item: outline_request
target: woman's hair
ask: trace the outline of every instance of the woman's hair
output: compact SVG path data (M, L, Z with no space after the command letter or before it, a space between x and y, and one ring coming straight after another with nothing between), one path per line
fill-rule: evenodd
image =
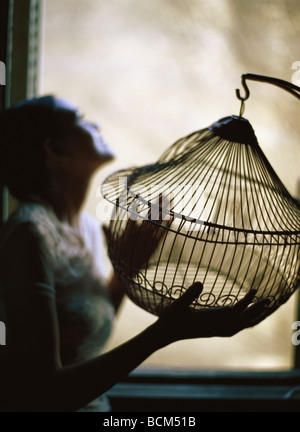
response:
M48 139L62 137L65 132L67 125L74 121L76 115L73 111L60 108L56 103L57 99L53 96L45 96L23 101L4 111L0 116L0 182L3 186L7 186L11 194L21 201L27 200L33 195L43 198L47 198L48 181L49 181L46 168L44 142Z

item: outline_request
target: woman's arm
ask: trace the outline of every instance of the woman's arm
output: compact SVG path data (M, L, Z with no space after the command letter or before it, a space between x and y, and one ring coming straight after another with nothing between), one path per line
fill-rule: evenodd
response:
M14 359L12 364L14 380L13 387L19 398L19 409L26 411L75 411L106 391L139 365L155 351L177 340L195 337L204 337L230 335L252 324L253 316L259 314L258 305L247 308L253 297L252 292L246 299L236 306L213 310L194 312L188 306L201 293L202 284L195 284L178 300L169 307L155 323L127 342L115 349L93 359L69 366L62 365L59 353L60 349L59 328L56 309L55 298L45 295L37 295L29 289L30 295L25 292L26 288L40 284L48 285L52 283L49 268L45 262L45 257L37 239L30 229L26 229L15 238L14 246L7 249L7 265L10 270L10 282L20 289L17 293L9 299L8 314L12 336Z
M112 276L108 284L108 288L111 300L116 312L119 310L120 306L125 295L125 289L122 283L118 278L114 272L113 272ZM101 229L103 232L105 238L106 244L108 244L110 236L110 234L109 227L105 225L102 225Z
M117 277L114 273L109 283L109 289L111 300L113 304L116 311L116 313L119 309L123 299L125 295L125 289L122 283Z
M189 304L200 292L202 287L198 284L194 284L187 292L184 298L174 303L157 321L135 337L111 351L92 359L69 366L62 366L57 354L59 342L58 332L56 331L55 306L52 300L39 305L37 315L32 315L32 319L39 322L39 328L36 332L35 337L23 353L23 357L31 354L35 361L31 364L23 364L22 372L26 378L24 385L27 381L25 396L28 403L25 410L58 411L74 411L84 406L90 401L105 392L138 366L154 352L178 340L199 337L230 336L251 324L251 317L243 318L253 294L236 307L226 307L221 310L208 310L194 313L189 308ZM259 310L256 306L255 317ZM49 358L53 359L50 363Z

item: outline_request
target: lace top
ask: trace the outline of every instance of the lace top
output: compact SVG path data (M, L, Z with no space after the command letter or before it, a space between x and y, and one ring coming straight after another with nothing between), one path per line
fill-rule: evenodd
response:
M56 301L61 343L61 357L63 365L68 365L98 355L106 342L111 330L112 322L114 318L114 309L109 297L105 282L107 275L105 263L106 259L101 228L97 220L86 212L82 212L78 232L59 221L54 212L49 208L37 203L29 203L21 205L16 213L9 218L0 231L0 256L5 250L5 244L9 237L20 224L29 222L33 223L46 246L53 271L55 280L55 287L43 286L35 287L35 295L51 295ZM5 299L14 288L3 284L0 276L0 321L5 322Z

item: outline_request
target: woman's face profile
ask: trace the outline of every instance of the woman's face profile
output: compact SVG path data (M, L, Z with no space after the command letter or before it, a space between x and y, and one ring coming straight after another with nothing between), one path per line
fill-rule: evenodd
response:
M64 139L66 150L73 158L80 158L82 163L90 161L94 163L108 162L115 157L115 153L109 145L103 139L99 125L88 120L84 116L81 110L66 99L56 98L55 102L56 104L56 108L65 111L71 111L74 115L75 120L72 122L71 126L67 124L67 133Z

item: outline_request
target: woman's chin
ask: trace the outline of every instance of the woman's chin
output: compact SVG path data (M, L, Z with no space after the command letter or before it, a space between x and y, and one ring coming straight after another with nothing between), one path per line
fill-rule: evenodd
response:
M103 143L101 143L102 145L95 146L96 151L100 159L101 158L104 160L108 161L112 160L116 158L116 153L107 145L103 145Z
M102 153L98 152L96 158L95 158L98 162L99 166L103 164L104 164L114 161L116 157L116 155L111 153Z

